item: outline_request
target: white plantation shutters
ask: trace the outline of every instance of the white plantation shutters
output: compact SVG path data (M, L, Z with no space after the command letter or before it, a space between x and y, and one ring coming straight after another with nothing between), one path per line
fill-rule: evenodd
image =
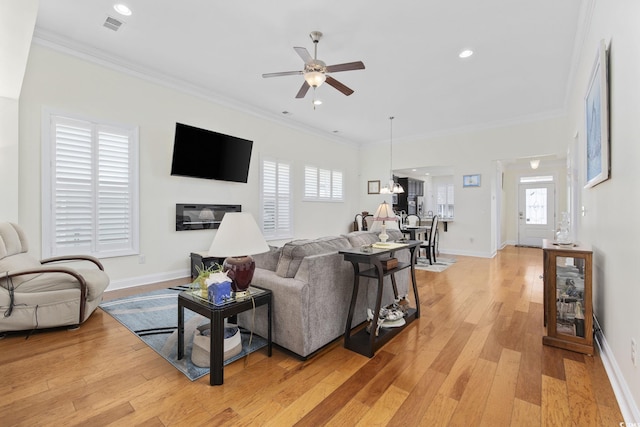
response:
M441 184L437 185L436 190L436 199L437 211L436 213L442 217L454 217L454 185L450 183L448 184Z
M48 138L43 141L43 256L52 256L83 253L103 257L128 255L138 253L138 200L137 129L105 125L85 120L49 115L50 126Z
M271 159L265 159L262 163L262 228L263 234L266 239L279 239L293 236L292 227L291 176L291 169L288 163L283 162Z
M304 188L304 200L332 201L343 201L343 179L342 172L332 170L322 169L312 166L305 166L304 175L305 179Z

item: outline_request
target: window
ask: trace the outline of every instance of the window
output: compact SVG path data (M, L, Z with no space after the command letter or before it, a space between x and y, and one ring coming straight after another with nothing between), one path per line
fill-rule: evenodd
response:
M436 187L436 200L437 206L436 208L438 216L446 218L448 217L450 218L454 217L454 185L451 183L447 184L438 184Z
M325 169L321 169L311 166L305 166L305 170L304 175L305 179L304 190L304 199L308 201L343 201L343 172Z
M536 183L551 182L555 181L553 176L528 176L526 177L521 177L520 179L520 183Z
M83 253L102 258L138 254L138 127L125 127L103 124L88 120L61 116L46 111L43 117L42 184L42 208L43 228L42 251L44 257Z
M289 164L281 161L270 159L264 159L262 163L262 218L261 220L263 233L266 239L272 240L291 237L293 235L292 224L291 178L290 171L291 169Z

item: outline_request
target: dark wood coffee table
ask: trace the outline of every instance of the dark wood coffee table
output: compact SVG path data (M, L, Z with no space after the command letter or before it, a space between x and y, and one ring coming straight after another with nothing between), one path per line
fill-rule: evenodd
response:
M251 295L245 298L231 301L222 305L216 305L190 291L181 292L178 297L178 360L184 356L184 307L210 319L211 325L210 356L210 385L223 385L223 372L224 362L223 358L224 346L224 319L254 308L266 304L268 312L268 335L267 340L268 356L271 357L272 353L271 322L272 317L271 313L272 295L271 290L250 286ZM264 346L251 349L244 349L246 354L258 350Z

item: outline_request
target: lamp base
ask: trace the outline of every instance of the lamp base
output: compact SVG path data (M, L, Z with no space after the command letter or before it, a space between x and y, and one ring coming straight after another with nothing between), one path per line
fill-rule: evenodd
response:
M239 257L229 257L224 260L223 265L224 270L231 281L231 288L237 298L239 293L245 292L247 293L255 271L255 262L251 256L241 256Z
M386 225L383 223L381 226L381 233L379 234L379 238L382 243L386 243L389 237L386 232Z

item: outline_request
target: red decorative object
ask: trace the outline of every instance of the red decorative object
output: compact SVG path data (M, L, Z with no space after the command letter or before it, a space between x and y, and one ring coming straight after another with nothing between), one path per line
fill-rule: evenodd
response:
M242 256L238 257L229 257L224 260L223 267L224 270L231 281L231 287L234 292L243 292L248 289L253 277L255 269L255 262L251 256Z

